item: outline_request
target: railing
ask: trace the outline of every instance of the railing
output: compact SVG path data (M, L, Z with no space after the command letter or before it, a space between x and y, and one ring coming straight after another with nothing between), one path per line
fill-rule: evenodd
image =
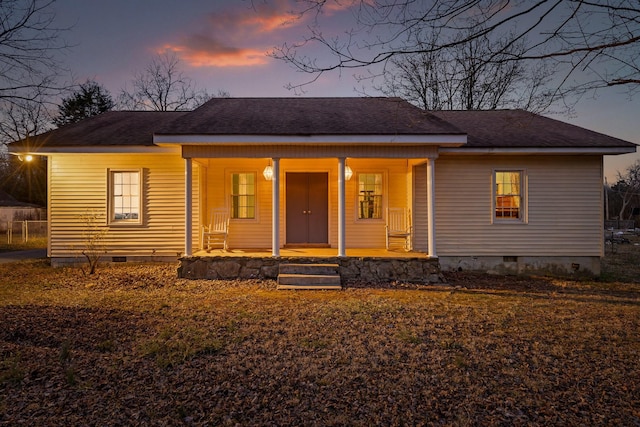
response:
M14 234L19 234L22 242L28 242L30 237L47 237L48 233L48 222L45 220L27 220L23 221L7 221L7 243L12 245Z

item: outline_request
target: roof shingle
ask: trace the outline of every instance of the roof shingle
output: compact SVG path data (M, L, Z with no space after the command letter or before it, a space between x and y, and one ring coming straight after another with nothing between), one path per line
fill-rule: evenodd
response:
M153 146L153 134L155 130L169 122L182 116L188 112L128 111L109 111L44 133L28 139L11 144L13 148L22 147L33 149L39 147L74 147L91 146L95 147L114 146Z
M633 143L542 116L521 110L463 111L424 111L398 98L214 98L192 112L110 111L10 145L12 151L62 147L154 146L153 135L250 135L261 136L356 135L467 135L467 145L459 149L472 148L618 148L629 151L637 146Z
M433 114L454 125L467 133L467 142L466 147L489 148L585 148L620 147L636 147L633 143L563 122L522 110L485 110L481 111L432 111Z
M242 135L392 135L453 134L459 135L464 133L452 125L398 98L366 98L214 98L187 115L157 130L155 134Z

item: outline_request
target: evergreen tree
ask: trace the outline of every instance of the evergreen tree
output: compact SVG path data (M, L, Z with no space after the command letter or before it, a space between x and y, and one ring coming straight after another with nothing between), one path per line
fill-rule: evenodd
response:
M91 117L113 109L114 103L108 90L97 83L93 81L88 81L79 86L79 90L75 92L70 96L63 99L62 103L59 107L59 113L54 119L54 124L59 127L66 124L77 122L85 118Z

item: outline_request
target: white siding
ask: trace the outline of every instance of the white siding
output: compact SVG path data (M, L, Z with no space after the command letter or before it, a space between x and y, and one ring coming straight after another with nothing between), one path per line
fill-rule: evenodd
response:
M465 156L445 155L438 159L435 166L437 251L440 256L479 256L483 255L508 256L602 256L602 158L598 156ZM525 200L527 221L523 223L492 223L492 172L499 168L525 170L527 186Z
M176 256L184 251L184 175L184 160L177 155L123 154L56 154L49 157L51 171L49 189L51 232L51 257L82 257L81 252L86 246L83 234L89 226L81 221L81 215L94 211L100 218L99 228L107 231L102 243L107 256ZM143 175L142 198L142 225L107 225L108 207L108 169L141 169ZM199 211L199 198L198 167L194 164L194 213ZM198 218L194 214L194 245L197 240Z
M257 176L257 212L255 220L231 220L229 242L230 248L271 248L271 182L263 179L262 172L269 159L204 159L202 163L206 165L206 197L203 203L209 209L222 206L229 207L229 177L232 172L255 172ZM346 242L348 248L383 248L385 244L385 218L378 220L358 220L355 208L357 204L357 172L378 172L384 174L384 190L383 201L384 207L407 207L410 199L409 168L406 159L348 159L347 163L354 172L353 178L346 183ZM329 242L332 247L337 248L337 222L338 212L337 187L338 159L282 159L280 165L280 217L281 243L286 244L286 202L285 173L290 172L327 172L329 176Z

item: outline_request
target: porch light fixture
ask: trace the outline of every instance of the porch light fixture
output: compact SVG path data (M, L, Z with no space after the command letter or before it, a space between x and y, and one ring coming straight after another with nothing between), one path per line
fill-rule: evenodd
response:
M345 165L345 177L346 181L348 181L352 178L353 174L353 172L351 168L347 165Z
M263 173L264 178L268 181L271 181L273 178L273 169L271 165L271 163L269 160L269 165L264 168Z
M31 154L27 154L25 155L19 155L18 157L20 161L26 162L30 162L33 160L33 156Z

